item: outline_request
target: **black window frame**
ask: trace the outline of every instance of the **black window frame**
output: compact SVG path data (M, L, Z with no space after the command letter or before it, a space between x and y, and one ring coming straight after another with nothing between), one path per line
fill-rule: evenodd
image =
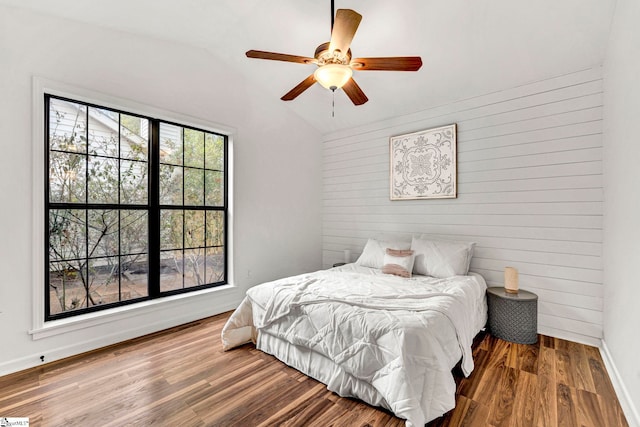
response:
M44 93L44 192L44 229L45 233L44 258L45 279L44 288L44 321L51 321L138 303L144 301L159 299L172 295L190 293L227 284L229 271L228 252L229 220L228 216L229 160L229 138L226 134L190 125L84 101L48 93ZM92 209L117 210L142 210L148 213L147 227L148 237L147 257L148 265L148 278L147 282L148 296L120 301L95 305L52 314L50 296L50 213L51 209L81 209L87 211ZM82 203L50 202L50 99L55 99L85 106L87 110L87 122L86 131L88 140L89 127L88 122L89 108L96 108L130 116L147 119L149 124L148 145L148 163L147 204L123 204L118 196L118 203L89 203L87 199ZM217 136L223 138L223 183L222 206L202 205L185 205L183 195L183 204L164 205L160 203L160 123ZM222 280L168 291L161 291L160 282L161 252L161 232L160 215L163 210L205 211L222 212L223 220L222 254L224 262ZM205 241L204 251L213 246L207 246ZM204 193L206 198L206 182L204 182ZM119 175L118 186L123 181ZM85 181L85 192L89 186ZM90 156L87 148L85 156ZM202 172L210 170L205 167ZM87 257L87 263L92 258ZM184 269L182 273L184 284ZM124 256L119 252L118 256Z

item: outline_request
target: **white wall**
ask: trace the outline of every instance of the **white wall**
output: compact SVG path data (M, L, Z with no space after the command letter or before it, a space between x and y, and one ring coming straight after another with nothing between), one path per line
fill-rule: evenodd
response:
M39 355L44 355L47 361L227 310L235 306L248 287L259 282L287 275L318 269L321 263L320 212L321 164L321 139L319 133L256 87L251 87L224 64L203 50L0 6L0 194L2 201L0 212L0 346L0 375L37 364ZM28 331L33 328L32 265L32 168L32 79L34 75L157 108L234 128L234 256L235 288L194 298L186 298L121 319L64 334L33 340Z
M368 238L383 233L424 233L478 243L470 269L482 274L491 286L502 286L504 266L510 265L519 268L521 287L539 295L539 332L592 344L599 344L603 326L602 245L602 79L600 67L586 70L485 95L346 131L324 136L323 260L325 267L343 259L343 249L351 249L355 260ZM458 199L389 202L389 137L451 123L458 124Z
M640 425L640 365L640 308L640 280L638 275L640 260L640 140L640 32L637 25L640 20L640 3L633 0L618 0L605 65L604 151L605 191L604 218L604 276L605 294L604 341L620 380L624 381L623 392L627 394L627 401L635 403L634 415L636 425ZM626 411L627 418L631 417L630 411Z

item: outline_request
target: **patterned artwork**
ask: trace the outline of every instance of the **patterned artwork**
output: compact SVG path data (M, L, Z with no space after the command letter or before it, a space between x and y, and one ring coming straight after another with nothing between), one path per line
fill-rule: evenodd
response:
M446 126L390 138L390 200L445 198L453 198L457 197L456 188L456 124Z

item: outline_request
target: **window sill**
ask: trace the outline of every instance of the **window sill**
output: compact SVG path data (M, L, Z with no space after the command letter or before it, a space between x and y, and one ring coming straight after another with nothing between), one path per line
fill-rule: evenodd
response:
M120 320L128 318L147 314L179 305L188 304L192 301L200 298L204 295L213 294L225 294L233 292L238 289L236 286L227 284L213 288L206 289L189 293L175 295L159 299L151 300L106 310L47 322L29 331L33 340L45 338Z

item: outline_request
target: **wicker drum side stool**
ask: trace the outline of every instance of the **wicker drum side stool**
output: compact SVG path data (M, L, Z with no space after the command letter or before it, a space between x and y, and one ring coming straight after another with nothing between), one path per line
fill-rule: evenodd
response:
M537 342L537 295L529 291L519 290L518 294L507 293L503 287L491 287L487 289L488 303L489 331L495 336L501 339L521 344L533 344Z

